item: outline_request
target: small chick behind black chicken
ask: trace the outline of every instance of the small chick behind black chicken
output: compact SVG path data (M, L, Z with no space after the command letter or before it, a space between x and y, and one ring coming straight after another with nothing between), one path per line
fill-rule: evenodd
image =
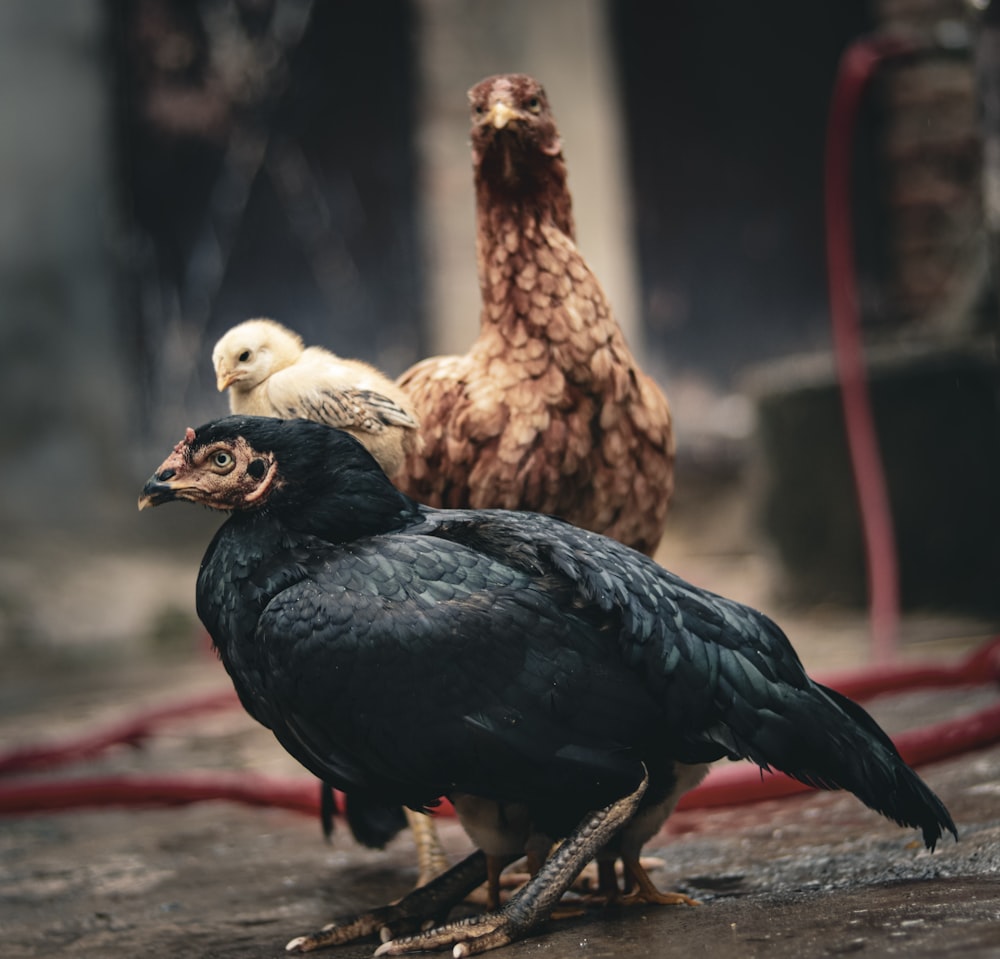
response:
M418 420L406 392L372 366L359 360L347 359L319 346L306 347L298 334L271 319L261 318L243 321L222 336L213 348L212 359L219 391L229 390L230 410L234 413L282 418L305 418L347 431L364 444L390 478L398 472L407 454L418 449Z

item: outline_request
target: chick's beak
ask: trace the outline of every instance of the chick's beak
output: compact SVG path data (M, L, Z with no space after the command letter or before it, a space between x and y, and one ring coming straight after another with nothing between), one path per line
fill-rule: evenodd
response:
M237 370L230 370L220 369L217 374L217 388L219 392L223 392L239 378L239 374Z
M144 486L138 501L138 509L141 511L149 507L157 506L176 498L176 488L169 482L174 476L176 471L172 469L166 469L153 474Z
M510 123L519 119L519 114L506 103L502 100L497 100L493 104L487 116L487 122L492 124L497 129L502 129Z

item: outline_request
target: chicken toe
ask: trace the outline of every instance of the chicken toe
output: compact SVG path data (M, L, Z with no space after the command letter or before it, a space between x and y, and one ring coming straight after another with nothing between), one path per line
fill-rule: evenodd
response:
M480 852L476 852L427 884L415 889L396 903L374 909L357 915L336 920L314 933L296 937L286 944L286 951L303 953L330 946L343 944L376 934L384 939L421 930L429 920L432 924L442 921L452 907L486 879L486 856Z
M623 863L626 875L631 881L631 887L617 900L620 905L642 904L677 905L682 904L693 906L702 905L699 901L681 893L660 891L655 885L639 860L625 859Z

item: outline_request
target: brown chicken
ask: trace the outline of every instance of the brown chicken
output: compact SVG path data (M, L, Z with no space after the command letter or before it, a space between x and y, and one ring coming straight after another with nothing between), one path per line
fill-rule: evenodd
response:
M653 555L662 536L672 485L674 447L670 411L662 391L641 370L626 343L601 286L575 245L572 206L558 131L541 84L526 75L504 75L485 79L471 90L473 167L477 209L477 253L482 302L480 335L466 355L426 358L399 377L420 418L424 451L409 455L397 481L415 499L436 506L531 510L553 514Z
M212 358L219 391L229 390L231 412L284 418L306 418L345 430L361 441L391 478L398 472L408 451L418 449L417 420L407 397L394 382L365 362L343 358L321 347L305 347L300 336L272 319L257 318L238 324L221 337L213 349Z

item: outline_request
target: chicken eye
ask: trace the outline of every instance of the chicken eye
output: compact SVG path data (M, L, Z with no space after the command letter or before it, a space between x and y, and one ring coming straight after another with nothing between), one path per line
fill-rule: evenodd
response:
M485 112L485 106L481 103L476 103L473 108L473 112L478 116L482 116Z
M221 450L213 454L211 461L214 467L222 470L231 468L234 463L234 458L230 453Z
M245 362L249 360L251 356L251 351L245 350L239 354L238 360L241 362Z
M534 113L539 113L541 109L541 102L538 96L532 96L525 104L528 110Z

